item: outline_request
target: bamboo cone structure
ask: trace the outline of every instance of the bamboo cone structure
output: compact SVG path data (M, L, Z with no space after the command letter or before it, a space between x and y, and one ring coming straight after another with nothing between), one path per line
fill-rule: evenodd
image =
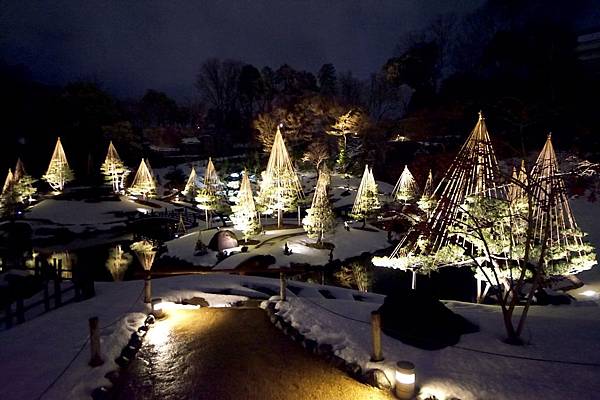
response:
M73 174L69 166L61 141L59 136L57 140L47 171L43 178L47 181L51 188L58 191L63 191L65 183L73 179Z
M107 155L101 169L106 176L110 179L114 192L118 192L124 188L124 181L129 172L120 158L116 149L111 140L107 151Z
M415 179L414 178L407 165L406 164L392 192L392 197L397 200L403 201L405 203L416 198L418 194L419 189Z
M282 214L283 210L290 209L296 201L304 197L301 185L292 164L282 136L278 126L266 170L263 174L259 195L260 202L268 209L272 211L276 211L278 216L278 227L281 227Z
M9 167L8 172L3 186L2 193L3 194L9 189L13 182L14 178L14 176L12 171Z
M18 158L15 166L14 179L17 183L23 176L27 175L25 170L24 165L20 158Z
M366 224L366 217L376 209L380 207L378 196L378 189L372 171L367 164L366 166L359 186L357 192L351 213L355 218L362 219Z
M132 194L141 195L145 198L147 197L156 190L156 184L154 179L153 174L150 168L147 164L145 159L142 159L134 177L133 181L129 189Z
M507 199L506 189L498 184L500 175L499 167L482 113L480 111L477 123L433 194L437 201L435 208L429 217L424 227L408 232L391 254L390 258L403 257L417 250L416 243L419 239L426 241L425 253L434 253L441 247L448 243L449 238L448 228L456 219L461 218L461 206L470 196L479 196L491 198Z
M332 231L335 226L335 218L331 208L327 191L327 186L329 185L330 179L328 172L323 169L320 171L312 201L311 208L307 210L307 215L303 220L304 229L305 229L310 237L317 237L317 243L321 243L325 233Z
M185 187L182 193L182 194L187 195L195 196L195 192L196 192L198 188L197 185L197 174L194 166L192 166L189 178L188 179Z
M243 232L246 241L250 235L259 229L260 225L258 220L251 186L247 171L244 169L242 180L238 194L236 205L232 207L233 213L231 217L235 227Z
M577 224L568 200L566 188L558 163L551 139L550 133L531 171L531 180L535 183L533 196L534 202L533 208L534 228L534 238L538 243L543 241L546 227L549 222L550 227L547 244L548 248L563 249L564 258L569 261L571 257L583 255L583 236ZM573 273L588 269L596 262L580 265L573 265L569 272Z

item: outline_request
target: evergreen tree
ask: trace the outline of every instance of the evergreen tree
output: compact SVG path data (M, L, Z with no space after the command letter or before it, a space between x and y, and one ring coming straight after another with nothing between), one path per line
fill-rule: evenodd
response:
M62 191L65 184L73 180L74 176L73 172L69 166L66 156L59 137L56 144L49 166L46 173L42 178L50 185L53 190L58 191Z
M192 166L190 174L185 187L182 194L193 201L195 201L197 195L199 190L197 180L197 174L194 166Z
M141 196L145 198L150 197L154 195L156 190L156 183L150 166L146 162L146 160L142 158L142 159L134 177L134 180L129 188L129 192L134 195Z
M418 194L418 187L414 178L412 174L406 165L405 165L404 169L395 186L392 192L392 197L395 199L406 203L416 198Z
M312 202L311 208L307 210L307 214L303 221L303 226L307 233L308 237L317 239L317 244L321 244L325 233L333 231L335 224L335 218L328 198L327 187L329 183L329 174L325 171L321 169L317 182Z
M423 192L417 204L422 211L423 211L428 217L435 206L435 200L433 194L434 189L433 184L432 172L430 169L428 175Z
M276 133L274 142L271 151L266 171L262 173L262 180L258 197L259 203L263 208L272 213L277 212L278 222L278 227L281 227L282 214L284 210L292 210L296 205L297 201L304 197L300 182L292 164L286 147L278 126Z
M351 213L352 217L358 220L363 219L363 228L366 224L366 219L374 213L380 206L378 195L378 189L371 170L366 164L361 182L358 189Z
M328 96L332 96L336 94L337 79L336 75L336 71L334 65L330 63L322 65L318 73L319 90L322 95Z
M222 194L220 193L223 187L223 185L219 179L218 175L211 158L209 157L208 163L205 172L203 187L198 192L196 199L198 203L198 208L205 210L205 216L208 227L209 225L209 214L211 211L222 212L227 208Z
M230 216L235 228L243 232L245 241L247 241L250 235L255 233L259 230L260 226L258 221L256 209L253 197L252 190L247 171L244 171L243 176L236 203L232 208L233 214Z
M124 181L126 177L130 172L130 171L124 164L120 158L112 142L110 140L106 158L101 167L101 171L107 182L111 184L115 193L117 193L124 189Z

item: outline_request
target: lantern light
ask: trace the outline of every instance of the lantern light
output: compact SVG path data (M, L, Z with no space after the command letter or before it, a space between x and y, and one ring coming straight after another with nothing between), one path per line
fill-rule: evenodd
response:
M396 368L395 375L395 384L394 391L396 396L400 399L411 399L414 397L416 377L415 372L415 368L414 364L408 361L399 361Z
M152 308L152 314L155 318L160 319L165 317L165 314L161 298L155 298L151 300Z

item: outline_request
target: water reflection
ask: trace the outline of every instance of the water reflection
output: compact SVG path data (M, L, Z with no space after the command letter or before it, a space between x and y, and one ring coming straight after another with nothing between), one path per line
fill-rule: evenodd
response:
M69 251L63 251L61 252L53 252L47 259L48 264L52 266L57 265L60 263L62 264L62 271L61 275L62 279L72 279L72 271L77 262L77 256Z
M106 262L106 266L112 276L114 281L122 281L127 270L131 264L133 257L132 255L123 251L121 245L119 244L115 246L110 248L108 253L108 257Z

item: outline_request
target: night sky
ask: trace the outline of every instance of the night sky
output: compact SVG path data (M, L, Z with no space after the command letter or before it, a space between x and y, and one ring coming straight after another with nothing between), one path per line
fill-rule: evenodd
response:
M460 15L477 7L483 0L460 0L321 1L173 1L73 1L55 0L41 2L27 1L0 1L0 57L8 64L25 64L31 71L34 79L51 84L61 84L78 79L95 79L114 94L124 97L139 96L148 88L161 90L180 100L194 94L194 77L201 63L211 57L238 59L261 67L267 64L275 69L285 62L296 68L316 72L323 63L333 62L339 72L352 70L359 78L377 70L391 56L403 33L421 28L438 15L451 11Z

